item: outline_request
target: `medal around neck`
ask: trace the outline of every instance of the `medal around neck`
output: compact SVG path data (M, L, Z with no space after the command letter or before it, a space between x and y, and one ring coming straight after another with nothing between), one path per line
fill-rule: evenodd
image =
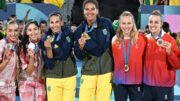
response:
M33 43L29 43L28 48L34 50L35 48L35 44Z
M51 42L55 41L54 40L53 36L52 35L48 35L47 37L50 41Z
M10 49L10 51L13 47L13 45L9 43L7 44L6 45L6 49Z
M162 39L158 39L157 41L157 45L161 46L163 44L163 40Z
M124 66L125 73L126 72L130 71L129 70L129 67L126 63Z

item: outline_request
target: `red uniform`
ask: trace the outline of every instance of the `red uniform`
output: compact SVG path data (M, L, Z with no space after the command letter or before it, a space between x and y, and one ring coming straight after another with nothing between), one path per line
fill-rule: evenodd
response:
M15 95L16 88L15 83L16 79L17 61L17 56L15 51L11 51L11 58L9 62L6 66L0 73L0 101L15 101L15 99L16 93ZM2 39L1 41L0 39L0 62L1 64L3 60L5 56L3 55L5 55L4 51L5 52L6 45L7 43L6 39ZM9 43L11 43L10 41Z
M19 89L21 101L45 101L46 97L45 87L44 80L42 78L42 72L44 64L43 57L42 59L41 49L38 49L38 51L39 52L35 53L34 60L34 70L31 75L29 75L26 73L26 69L28 66L29 61L29 57L26 53L25 55L23 51L21 48L20 55L21 65L19 77Z
M138 40L136 44L132 45L131 46L129 58L128 64L129 68L129 71L127 72L125 72L124 68L125 62L123 52L123 48L122 41L119 41L119 45L117 45L115 40L116 40L117 37L115 35L112 41L112 48L114 60L114 66L115 68L113 76L113 82L117 84L142 84L143 74L143 66L144 52L146 47L146 43L144 35L138 34ZM126 55L128 49L129 39L125 39L125 43Z
M170 54L168 55L165 48L158 46L156 42L158 40L153 39L151 35L147 35L147 47L145 56L144 73L144 81L143 81L146 85L162 87L173 87L176 83L176 78L175 69L176 71L179 67L180 69L180 60L178 57L178 53L179 51L177 47L176 42L173 38L166 33L162 31L162 38L163 40L171 43L171 45L172 45Z

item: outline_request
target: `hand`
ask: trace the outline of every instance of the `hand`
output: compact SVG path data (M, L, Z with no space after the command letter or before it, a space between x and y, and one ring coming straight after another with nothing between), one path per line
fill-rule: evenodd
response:
M168 41L163 41L163 42L161 46L167 49L166 50L166 51L168 55L170 54L171 50L171 45L172 47L171 43L167 42Z
M81 37L78 41L79 42L79 46L80 50L83 50L84 47L86 42L85 38Z
M46 39L44 43L45 48L48 49L52 49L51 43L49 39Z
M34 52L35 54L34 50L33 50L29 48L27 49L28 55L31 56L29 57L34 59Z
M6 49L5 52L5 61L7 61L7 63L10 61L11 57L11 50L10 49Z
M27 14L32 10L30 9L28 9Z
M72 33L73 31L74 33L77 27L75 26L71 26Z

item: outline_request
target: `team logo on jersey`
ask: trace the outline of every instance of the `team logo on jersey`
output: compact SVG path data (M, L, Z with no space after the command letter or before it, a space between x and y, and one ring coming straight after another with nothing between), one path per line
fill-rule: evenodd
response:
M47 86L49 87L47 88L49 93L51 90L51 86Z
M54 48L58 48L59 46L56 44L55 43Z
M81 84L83 84L84 80L84 78L81 78L80 83Z
M104 35L107 35L107 29L104 29L102 30Z
M68 36L67 35L66 39L69 44L71 41L70 37Z

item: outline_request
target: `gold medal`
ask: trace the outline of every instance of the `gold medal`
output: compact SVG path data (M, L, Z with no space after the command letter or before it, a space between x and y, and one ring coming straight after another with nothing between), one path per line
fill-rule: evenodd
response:
M50 41L51 42L55 41L54 40L53 36L52 35L48 35L47 37Z
M126 72L130 71L129 70L129 67L126 63L124 66L125 73Z
M86 33L82 33L81 36L82 37L86 40L90 39L89 35Z

